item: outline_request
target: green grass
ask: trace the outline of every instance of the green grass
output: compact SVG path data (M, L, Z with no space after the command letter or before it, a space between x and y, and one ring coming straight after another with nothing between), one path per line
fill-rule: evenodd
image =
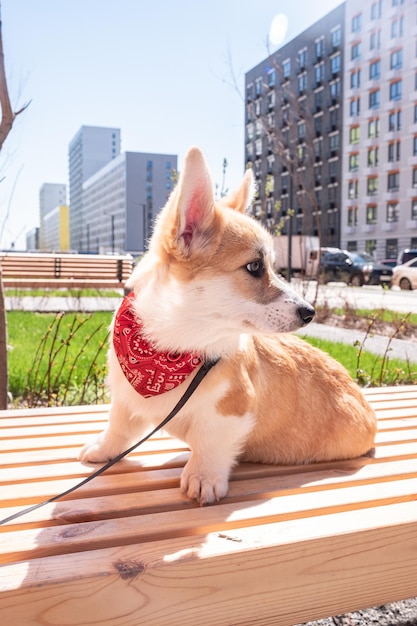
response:
M106 372L106 357L108 342L108 329L112 316L112 312L97 312L93 314L77 314L73 313L55 314L9 311L7 315L8 323L8 340L9 390L16 401L23 399L31 406L42 404L77 404L107 401L104 383ZM360 346L353 346L307 337L306 341L327 352L346 367L352 378L362 385L376 385L417 383L417 365L394 359L381 357L362 350Z
M104 400L104 383L106 360L108 328L113 314L106 312L97 312L92 315L68 313L64 314L52 314L12 311L7 313L8 329L8 355L9 389L14 399L23 398L32 406L39 404L79 404Z
M7 288L4 295L8 297L16 297L16 298L28 296L35 297L71 297L75 298L86 297L105 297L120 298L123 290L101 289L86 288L78 289L45 289L38 288L34 289L12 288Z
M358 359L359 346L350 345L342 343L336 343L322 339L305 336L304 339L313 346L317 347L331 355L333 358L343 364L353 379L363 386L375 386L401 384L413 384L417 383L417 364L413 363L408 363L399 359L391 359L388 351L387 358L362 350Z

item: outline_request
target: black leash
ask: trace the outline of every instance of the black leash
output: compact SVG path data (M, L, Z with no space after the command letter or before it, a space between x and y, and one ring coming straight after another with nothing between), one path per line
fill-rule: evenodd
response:
M163 421L141 440L108 462L103 466L72 487L61 493L46 500L24 509L4 519L0 520L0 525L7 523L55 501L75 491L106 471L109 468L122 459L146 441L169 422L183 407L213 366L220 360L218 359L212 361L204 362L202 366L176 405Z

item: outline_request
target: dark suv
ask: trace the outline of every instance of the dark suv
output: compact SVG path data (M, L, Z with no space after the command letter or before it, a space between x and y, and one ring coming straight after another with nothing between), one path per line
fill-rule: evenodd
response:
M390 286L393 273L392 268L376 262L368 253L357 253L340 250L336 252L328 252L323 254L320 261L319 272L319 280L325 283L333 281L342 282L356 286L361 286L365 284Z

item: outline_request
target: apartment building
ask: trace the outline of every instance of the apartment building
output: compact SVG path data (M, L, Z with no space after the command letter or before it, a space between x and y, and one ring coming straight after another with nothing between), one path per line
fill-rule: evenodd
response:
M278 227L283 233L320 235L323 246L335 245L354 251L368 251L378 259L396 258L400 249L417 246L417 4L415 0L347 0L246 74L245 163L253 167L258 185L258 195L253 212L272 232ZM293 216L288 220L288 209L292 209Z
M44 218L41 230L42 236L43 246L41 250L50 252L65 251L70 251L69 220L69 207L66 205L59 205L47 213Z
M177 166L177 155L130 152L124 152L107 163L82 184L82 198L84 233L84 250L93 253L123 252L140 253L146 250L154 219L159 211L165 204L173 188Z
M415 0L347 0L346 5L346 36L344 86L345 99L345 117L343 145L342 208L341 246L350 250L366 250L378 258L396 258L399 251L407 247L417 247L417 5Z
M67 189L66 184L60 183L44 183L41 188L39 194L39 213L40 217L39 238L39 246L40 250L50 250L50 242L45 237L45 221L49 213L60 206L65 206L67 203Z
M278 228L283 233L319 235L323 245L337 247L340 243L341 187L341 167L343 124L344 16L346 5L342 4L245 74L246 95L245 110L245 164L253 167L258 189L258 195L253 208L254 215L273 232Z
M121 140L120 129L103 127L87 126L82 126L71 141L69 145L69 192L70 214L70 237L71 249L84 253L87 249L87 219L83 204L83 183L103 166L120 154Z

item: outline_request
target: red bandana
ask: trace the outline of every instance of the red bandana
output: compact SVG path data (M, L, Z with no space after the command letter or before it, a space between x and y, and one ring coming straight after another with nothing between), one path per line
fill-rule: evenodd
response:
M196 354L188 353L170 353L160 352L142 336L142 322L135 314L131 306L131 302L135 294L131 292L123 300L116 315L113 334L113 343L118 360L122 370L128 381L138 393L147 398L169 391L181 384L202 362Z

